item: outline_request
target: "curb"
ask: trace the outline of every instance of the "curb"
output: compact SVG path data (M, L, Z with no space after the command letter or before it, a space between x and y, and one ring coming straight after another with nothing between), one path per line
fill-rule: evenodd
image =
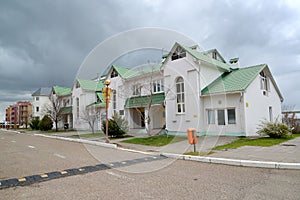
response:
M288 163L278 162L260 161L242 160L232 159L222 158L210 157L194 156L177 154L167 153L161 153L160 155L165 157L177 159L194 161L208 163L221 164L237 166L248 167L266 168L275 169L291 169L300 170L300 163Z
M115 144L106 143L95 141L94 141L79 139L68 138L66 137L52 136L40 134L33 134L36 136L44 137L49 138L61 140L74 142L87 144L99 146L109 148L117 149L117 145Z

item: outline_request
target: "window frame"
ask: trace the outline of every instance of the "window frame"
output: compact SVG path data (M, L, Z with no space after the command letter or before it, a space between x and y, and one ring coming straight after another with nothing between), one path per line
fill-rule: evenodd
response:
M210 124L216 124L215 115L215 110L213 109L207 109L207 123Z
M159 79L157 80L156 80L152 82L152 90L154 94L159 93L165 92L164 91L163 79Z
M177 114L184 114L185 112L185 98L184 81L183 77L179 76L181 77L177 77L175 82L176 96L176 104Z
M227 123L228 125L232 124L236 124L236 109L234 108L230 108L226 109L227 111ZM234 113L233 117L234 115L234 119L229 119L230 117L229 111L233 111L232 110L234 111L233 115Z
M177 46L175 50L172 54L171 57L171 61L172 61L182 58L186 57L186 51L182 48L179 46Z

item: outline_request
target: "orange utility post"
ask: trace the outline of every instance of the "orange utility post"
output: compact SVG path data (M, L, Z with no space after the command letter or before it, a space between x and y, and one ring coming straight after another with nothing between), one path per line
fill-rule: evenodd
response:
M196 145L198 142L197 133L195 128L188 128L187 130L187 134L189 143L194 145L194 152L196 152Z

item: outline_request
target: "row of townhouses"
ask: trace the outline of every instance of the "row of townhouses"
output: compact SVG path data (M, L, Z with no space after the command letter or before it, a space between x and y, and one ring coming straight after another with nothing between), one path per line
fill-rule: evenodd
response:
M90 129L86 119L90 115L98 117L95 129L101 129L101 122L105 117L105 103L102 91L105 87L104 80L110 80L111 96L108 117L116 113L122 116L128 121L130 131L143 131L147 130L156 131L166 128L170 134L186 134L187 128L196 128L198 135L215 135L250 136L256 135L257 125L263 120L272 121L281 116L281 105L283 98L267 64L244 67L240 67L238 58L230 59L228 63L216 49L205 51L201 50L197 45L190 47L175 43L169 53L163 57L162 63L144 67L134 68L128 68L112 65L103 79L88 80L76 79L71 89L58 86L50 88L41 88L32 94L33 100L33 117L42 117L44 108L55 100L59 102L62 118L59 123L60 128L67 124L71 128L79 130Z

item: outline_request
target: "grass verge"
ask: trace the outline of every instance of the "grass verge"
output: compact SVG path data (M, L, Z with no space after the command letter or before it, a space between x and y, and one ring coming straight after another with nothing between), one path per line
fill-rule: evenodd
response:
M137 138L126 140L121 141L125 143L137 144L151 146L164 146L168 144L177 142L182 141L187 139L184 137L160 135L156 136L152 136L143 138Z
M294 134L290 136L285 138L273 138L267 137L254 139L248 138L243 138L236 140L231 143L224 145L218 146L211 149L213 150L232 149L238 148L242 146L258 146L267 147L280 144L280 143L285 142L289 140L293 139L297 137L300 137L300 134Z

